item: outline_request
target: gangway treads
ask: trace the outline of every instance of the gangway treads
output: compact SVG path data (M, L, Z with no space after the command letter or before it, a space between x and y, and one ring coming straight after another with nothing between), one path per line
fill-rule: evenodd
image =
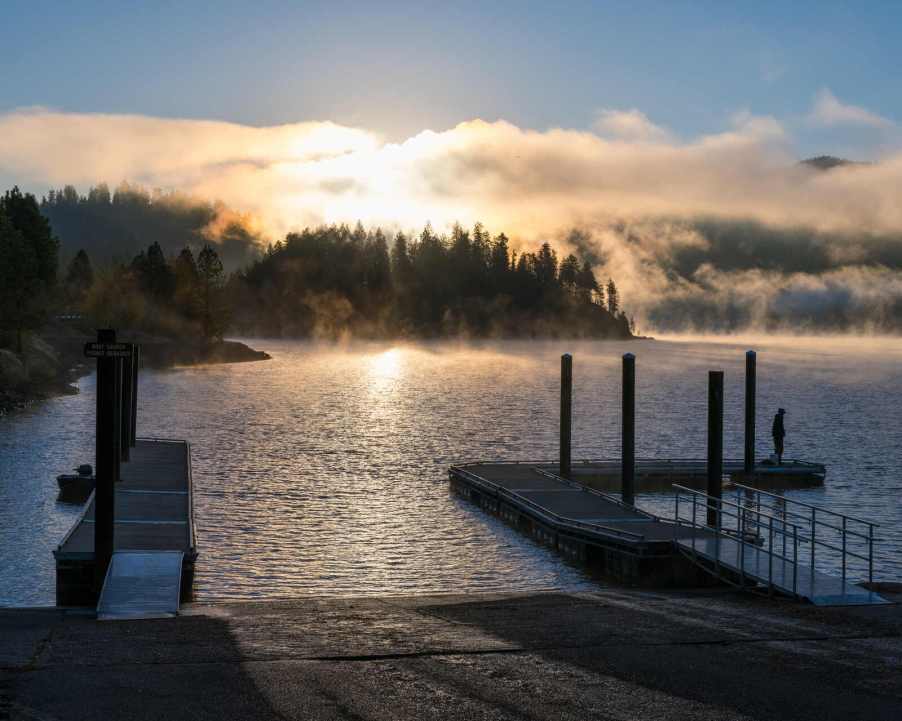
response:
M800 563L796 565L795 582L792 562L773 557L763 548L746 544L743 552L739 541L722 535L719 540L713 535L679 539L675 541L684 552L704 559L708 562L710 570L716 574L718 564L723 570L738 574L744 572L745 577L765 586L770 582L778 592L803 598L818 606L885 604L889 602L877 594L859 586L820 572Z
M180 551L121 551L113 553L97 607L97 619L102 620L113 620L163 618L172 617L177 614L179 606L182 566L184 553Z

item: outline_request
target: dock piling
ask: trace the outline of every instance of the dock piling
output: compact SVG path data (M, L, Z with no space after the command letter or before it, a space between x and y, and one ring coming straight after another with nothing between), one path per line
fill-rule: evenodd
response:
M621 457L621 497L623 502L634 506L635 484L635 356L631 353L625 353L622 360L622 434Z
M707 524L711 527L716 527L719 513L719 501L722 495L723 459L723 398L724 376L723 371L709 371L708 392L707 470L707 493L709 497L707 513Z
M756 352L750 349L746 354L745 401L744 470L746 483L754 473L755 463L755 452L756 430L755 422L756 414Z
M120 429L119 440L121 461L127 462L130 458L130 453L132 433L131 425L132 415L132 399L134 375L132 369L134 358L133 354L122 359L122 371L120 419Z
M564 353L561 357L561 386L560 409L560 454L559 458L560 468L560 475L565 478L570 478L571 472L571 436L572 414L572 356Z
M120 458L118 449L117 420L119 397L117 382L121 377L121 359L109 356L97 357L96 431L95 448L95 516L94 531L95 585L98 592L102 586L113 551L115 512L115 484L119 477ZM114 344L117 340L113 329L99 329L97 336L98 344Z
M138 380L138 376L140 360L140 346L134 343L133 347L131 368L132 380L131 384L132 390L130 401L130 446L135 448L136 442L136 435Z

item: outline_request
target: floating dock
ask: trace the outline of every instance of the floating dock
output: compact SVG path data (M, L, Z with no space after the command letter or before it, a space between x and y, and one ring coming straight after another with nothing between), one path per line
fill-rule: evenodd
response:
M822 464L798 460L784 460L780 465L762 462L755 465L751 474L746 474L743 459L724 459L722 466L724 483L742 483L753 486L768 487L776 486L805 488L823 485L826 475L826 467ZM661 459L637 458L635 462L634 480L637 491L669 491L674 483L704 490L707 482L707 459L693 459L665 458ZM620 459L583 460L572 467L571 478L592 487L607 491L620 491L622 480L622 464ZM558 467L556 462L545 462L546 469L553 471Z
M141 579L141 571L125 575L113 573L113 569L144 568L166 568L169 587L176 583L176 611L178 599L190 600L197 549L194 520L190 443L186 441L138 438L130 451L130 459L121 463L121 480L115 487L113 558L103 589L108 607L127 613L120 597L129 597L129 589L148 586ZM99 600L95 578L94 530L95 498L92 492L81 515L54 551L56 562L56 600L58 606L94 606ZM135 552L169 554L165 564L147 562L136 565L117 558L121 554ZM131 605L138 609L143 599L131 592ZM157 574L154 585L167 583ZM182 555L175 565L172 552Z
M453 466L448 470L451 488L460 495L552 547L572 560L581 562L603 575L631 585L655 587L668 586L704 585L710 581L699 568L679 553L674 544L674 538L691 539L710 535L704 530L676 525L623 503L606 494L555 475L548 464L493 462L481 462Z
M613 580L640 587L706 586L717 582L805 600L818 605L856 605L883 604L885 599L846 578L846 567L853 562L867 565L868 580L873 580L873 554L876 524L738 484L741 500L735 502L674 484L675 516L667 519L642 510L611 495L558 475L550 462L478 462L449 467L450 486L458 494L568 557ZM815 564L817 550L841 553L842 577L817 571ZM592 466L573 463L570 472L576 478ZM777 508L768 505L769 498L776 501Z

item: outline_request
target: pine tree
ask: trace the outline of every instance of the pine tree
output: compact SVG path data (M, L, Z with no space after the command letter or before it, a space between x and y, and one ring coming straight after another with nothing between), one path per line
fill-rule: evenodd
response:
M584 302L591 302L594 295L599 292L599 287L591 266L588 261L584 261L577 275L576 280L577 291Z
M81 301L93 282L93 269L89 257L84 249L80 249L69 264L65 281L65 286L66 294L70 302L78 304Z
M222 291L224 284L223 267L216 251L211 245L205 244L198 256L197 265L200 287L203 338L206 343L210 343L215 340L221 340L226 324L226 315L222 295Z
M613 279L609 279L607 286L607 308L610 313L616 316L620 307L620 303L619 294Z
M580 269L578 260L575 255L570 254L562 261L559 272L559 279L562 285L569 290L574 290L576 286L578 276Z

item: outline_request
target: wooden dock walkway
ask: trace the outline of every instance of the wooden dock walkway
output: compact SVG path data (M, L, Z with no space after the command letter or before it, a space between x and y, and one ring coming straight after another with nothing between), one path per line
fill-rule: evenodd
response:
M121 480L115 487L115 510L114 553L125 551L159 551L184 553L180 583L182 600L190 598L197 548L194 525L190 445L185 440L139 439L130 454L130 460L121 464ZM92 492L82 514L54 551L57 571L57 606L95 605L98 599L94 576L94 496Z

